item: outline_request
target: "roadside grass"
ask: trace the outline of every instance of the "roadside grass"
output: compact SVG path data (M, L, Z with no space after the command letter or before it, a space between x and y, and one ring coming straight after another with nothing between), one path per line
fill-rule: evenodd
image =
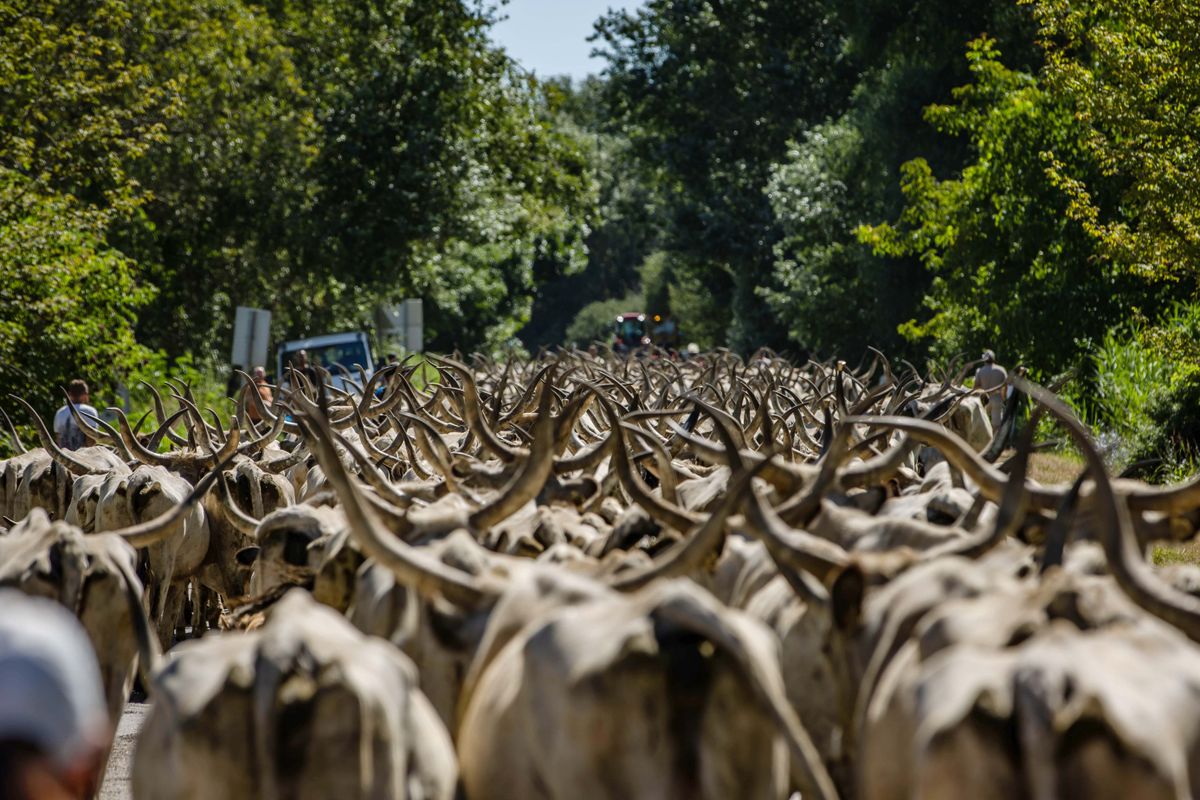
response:
M1074 452L1068 451L1045 451L1033 453L1030 460L1029 477L1041 484L1046 485L1069 484L1075 480L1084 467L1084 460Z
M1155 566L1163 566L1181 564L1187 564L1200 565L1200 542L1189 542L1180 544L1161 544L1153 546L1152 555L1152 560Z
M1070 451L1050 451L1032 454L1030 468L1030 477L1044 485L1069 484L1075 480L1084 466L1084 460L1077 454ZM1200 565L1200 541L1182 543L1157 544L1153 546L1151 555L1154 566L1164 566L1182 564Z

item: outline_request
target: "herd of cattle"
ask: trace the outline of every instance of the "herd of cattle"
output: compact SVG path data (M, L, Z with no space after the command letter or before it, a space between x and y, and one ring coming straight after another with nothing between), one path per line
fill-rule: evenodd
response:
M1000 430L993 431L981 397L954 375L928 382L876 355L868 369L718 353L683 363L561 354L527 362L431 360L440 375L425 385L405 366L386 368L347 393L294 376L269 409L250 391L226 425L179 384L156 403L157 429L148 434L122 417L91 431L95 446L61 452L32 412L42 443L0 464L0 584L56 599L77 614L95 646L114 719L140 676L153 707L139 738L131 776L135 798L501 798L817 798L1187 798L1200 790L1200 568L1151 566L1144 554L1152 542L1190 540L1200 522L1200 482L1165 488L1109 477L1085 429L1052 394L1019 378ZM1054 416L1087 458L1071 486L1041 486L1026 474L1038 416ZM1014 451L1004 449L1022 397L1032 410Z

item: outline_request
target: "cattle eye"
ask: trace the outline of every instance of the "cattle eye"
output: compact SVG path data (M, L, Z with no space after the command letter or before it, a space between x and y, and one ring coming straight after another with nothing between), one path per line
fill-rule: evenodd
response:
M259 546L251 546L240 549L234 557L238 564L244 567L249 567L253 565L259 554L260 550Z

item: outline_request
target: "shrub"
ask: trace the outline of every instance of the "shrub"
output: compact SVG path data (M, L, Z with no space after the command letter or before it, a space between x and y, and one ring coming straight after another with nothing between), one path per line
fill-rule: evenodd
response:
M632 292L621 298L610 299L593 302L581 309L567 329L566 334L567 344L585 348L594 341L611 342L614 322L616 317L623 312L642 310L643 298L640 292Z
M1155 326L1136 325L1125 334L1110 330L1094 360L1096 374L1090 414L1096 423L1114 435L1117 442L1114 460L1119 464L1149 463L1135 470L1139 476L1161 480L1177 480L1195 471L1200 451L1200 347L1200 305L1178 305Z

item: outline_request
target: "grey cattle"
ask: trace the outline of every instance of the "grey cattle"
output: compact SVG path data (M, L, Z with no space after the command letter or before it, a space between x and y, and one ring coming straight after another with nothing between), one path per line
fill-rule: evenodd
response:
M133 768L133 792L136 800L277 800L284 798L451 800L457 775L453 746L444 727L419 689L411 662L385 641L363 636L332 610L315 602L303 589L294 589L272 608L265 626L253 632L212 634L177 646L152 682L154 704L139 737Z

